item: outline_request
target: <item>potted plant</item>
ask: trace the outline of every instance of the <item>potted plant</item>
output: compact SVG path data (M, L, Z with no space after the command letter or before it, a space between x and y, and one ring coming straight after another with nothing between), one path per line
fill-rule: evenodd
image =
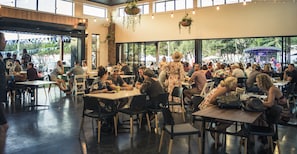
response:
M189 34L190 32L191 25L193 21L191 18L190 16L189 18L188 12L182 19L179 23L179 28L181 31L181 27L188 27L189 29Z
M128 2L124 10L126 14L131 15L135 15L139 14L140 10L137 5L137 0L133 0L130 2Z

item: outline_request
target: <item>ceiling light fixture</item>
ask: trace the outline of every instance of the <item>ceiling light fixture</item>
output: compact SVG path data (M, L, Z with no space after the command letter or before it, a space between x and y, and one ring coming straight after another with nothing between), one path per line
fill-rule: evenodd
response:
M170 16L171 16L172 19L174 16L173 11Z
M218 6L217 5L216 10L220 10L220 7Z

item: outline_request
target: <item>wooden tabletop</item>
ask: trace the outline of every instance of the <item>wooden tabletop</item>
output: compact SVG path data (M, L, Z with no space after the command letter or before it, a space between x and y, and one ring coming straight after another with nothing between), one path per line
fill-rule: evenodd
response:
M57 82L53 81L47 81L39 80L36 80L32 81L28 81L20 82L16 82L16 84L23 85L28 85L37 86L41 85L54 84Z
M133 90L120 90L119 92L107 93L99 93L89 94L85 94L85 96L100 98L101 99L116 100L124 98L128 98L134 96L140 95L141 94L139 89L134 88Z
M211 106L205 109L201 110L200 110L194 113L193 114L193 115L198 116L209 118L225 120L229 121L247 123L252 123L263 113L261 112L249 112L238 109L221 109L216 106Z

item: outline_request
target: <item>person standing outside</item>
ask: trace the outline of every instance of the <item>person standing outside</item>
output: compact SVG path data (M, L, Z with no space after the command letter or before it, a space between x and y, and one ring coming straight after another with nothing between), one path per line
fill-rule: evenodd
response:
M9 126L4 113L2 103L0 106L0 153L4 153L5 150L6 138L7 131ZM1 52L0 53L0 83L1 81L0 88L0 103L5 102L6 102L6 84L5 69L5 65L3 61L3 57L1 53ZM4 33L0 32L0 52L1 50L2 52L5 49L6 43L4 35Z
M31 56L28 54L27 49L23 49L23 54L21 60L22 60L22 64L23 68L25 68L26 69L29 62L31 62Z

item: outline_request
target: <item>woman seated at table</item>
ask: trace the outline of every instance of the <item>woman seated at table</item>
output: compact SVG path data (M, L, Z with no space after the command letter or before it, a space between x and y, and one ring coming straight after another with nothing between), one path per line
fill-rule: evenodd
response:
M222 80L218 86L210 91L198 107L201 110L206 109L206 108L214 105L216 101L217 97L225 95L231 92L231 91L235 91L237 86L237 78L233 77L228 77L223 80ZM226 121L220 120L219 123L216 124L216 128L214 129L222 131L224 130L231 125L231 123ZM212 132L211 136L214 138L214 134Z
M270 76L264 73L260 73L262 74L257 75L256 79L257 85L259 88L261 90L266 93L267 93L267 97L268 98L264 99L263 104L265 107L270 108L275 105L281 105L284 107L286 107L287 101L280 90L275 86L273 84ZM260 125L267 125L267 118L263 113L264 116L257 121L255 122L258 123ZM268 118L272 118L273 117L268 117Z

